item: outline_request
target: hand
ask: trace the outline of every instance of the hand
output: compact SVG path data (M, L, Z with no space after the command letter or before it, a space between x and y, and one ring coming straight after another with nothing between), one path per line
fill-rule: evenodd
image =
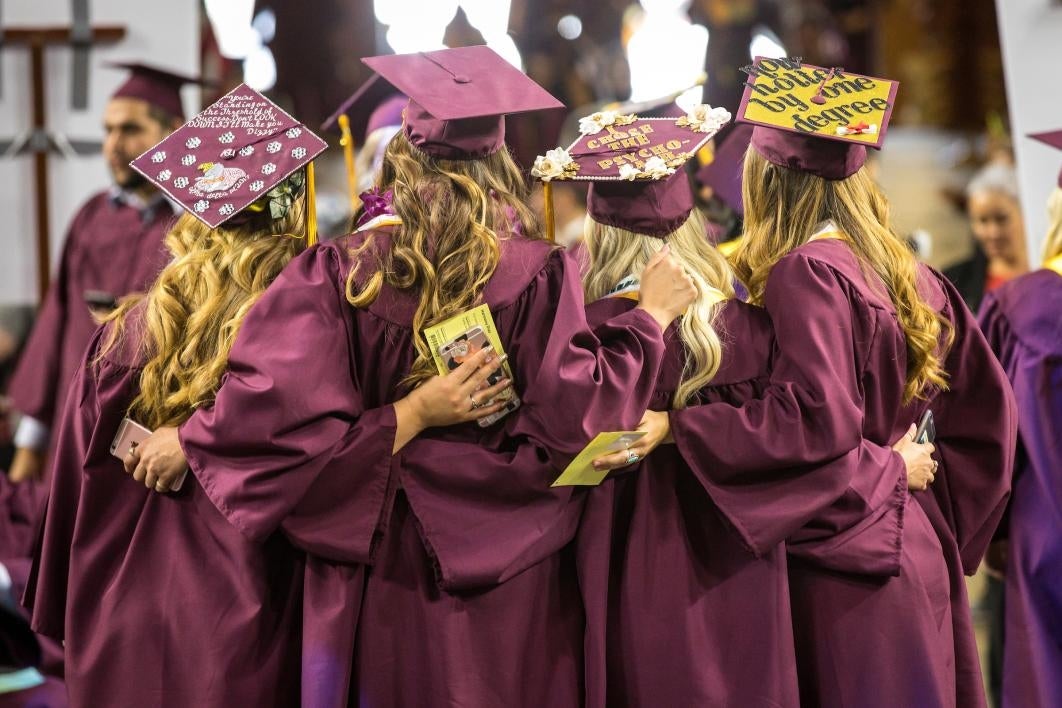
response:
M432 377L394 404L398 423L394 449L395 453L425 428L444 426L477 420L502 410L508 402L504 398L492 404L485 404L509 389L512 382L506 377L488 387L484 388L488 378L499 369L504 359L497 356L492 347L485 347L446 375Z
M693 281L685 271L681 263L671 256L669 246L665 245L648 263L641 274L640 283L639 307L651 315L664 330L692 304L697 295L697 289Z
M20 447L16 449L8 474L9 481L15 484L41 479L44 459L44 453L38 450Z
M913 442L917 427L913 424L904 436L891 447L903 456L907 471L908 489L912 491L925 491L935 479L938 463L930 456L935 450L935 446L931 443L920 444Z
M640 431L646 431L645 435L624 451L603 456L593 460L593 467L598 470L611 470L629 466L646 457L653 450L661 444L674 443L670 430L669 416L667 412L660 412L648 410L637 428Z
M176 427L162 427L155 431L146 439L132 447L123 460L125 471L133 476L134 480L141 482L148 488L160 493L168 492L172 486L188 468L187 460L179 443L178 432Z

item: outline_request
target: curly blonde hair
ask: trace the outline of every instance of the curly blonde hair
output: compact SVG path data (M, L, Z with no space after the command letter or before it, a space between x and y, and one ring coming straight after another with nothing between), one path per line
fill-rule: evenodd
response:
M907 357L904 402L923 397L931 387L947 389L947 375L942 363L954 336L951 323L922 299L917 290L918 265L913 253L890 227L887 200L864 168L847 178L835 181L774 165L750 147L745 161L742 192L745 209L745 236L733 259L736 272L748 288L751 302L761 304L770 271L781 258L810 239L816 226L830 219L846 237L850 246L860 261L881 279L895 308L906 341Z
M1047 261L1062 254L1062 188L1056 187L1048 198L1048 216L1049 220L1048 231L1044 244L1043 259Z
M732 270L723 255L706 238L707 226L700 212L695 208L684 224L663 239L649 237L619 228L599 223L587 216L583 240L590 260L584 278L584 291L588 303L604 297L626 276L639 273L658 250L667 242L673 257L682 263L697 288L697 297L680 319L680 333L686 352L686 360L679 384L673 396L672 404L675 409L682 409L696 401L700 390L708 384L717 372L722 359L722 346L714 324L722 305L712 290L720 291L729 298L734 295Z
M393 189L393 209L402 221L389 240L390 246L383 252L376 251L372 232L354 252L355 264L347 277L346 297L355 308L366 308L376 300L383 285L417 294L418 303L412 323L417 358L402 385L411 388L438 373L426 340L421 335L424 329L480 304L482 291L496 269L500 256L500 241L517 232L529 239L545 238L536 217L526 205L528 188L523 175L505 148L480 160L438 160L415 148L401 132L388 143L379 180L380 189ZM357 277L370 249L376 260L359 291Z
M189 213L182 214L163 242L173 256L147 293L127 297L104 321L114 323L96 361L103 357L124 338L130 312L143 303L143 328L137 345L146 361L139 377L139 392L129 407L129 416L147 427L176 426L187 420L198 408L213 401L228 362L228 355L247 312L290 260L305 248L304 196L299 198L283 219L271 220L268 213L251 215L249 221L211 229Z

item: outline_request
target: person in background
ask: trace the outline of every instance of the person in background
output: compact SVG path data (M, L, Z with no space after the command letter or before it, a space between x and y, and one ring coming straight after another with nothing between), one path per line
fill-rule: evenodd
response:
M985 296L979 315L980 325L1013 385L1018 405L1019 434L1014 485L1002 541L1007 546L998 569L1005 570L1004 617L1000 695L1002 708L1062 705L1062 645L1058 644L1062 625L1062 471L1062 293L1062 174L1048 201L1049 224L1041 268L1007 282ZM1062 131L1030 136L1062 150Z
M944 270L944 274L956 287L970 310L976 312L986 292L990 292L1009 280L1028 271L1029 267L1024 224L1021 208L1016 172L1012 164L994 163L985 167L975 175L966 188L966 210L975 242L973 255L965 261Z

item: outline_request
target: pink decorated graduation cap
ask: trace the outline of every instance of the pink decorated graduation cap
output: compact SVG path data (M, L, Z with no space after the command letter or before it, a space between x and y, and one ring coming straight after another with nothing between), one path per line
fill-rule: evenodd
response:
M1062 151L1062 130L1032 134L1029 134L1028 137L1051 146ZM1058 179L1058 186L1062 189L1062 172L1060 172Z
M203 80L186 76L156 67L134 62L115 62L107 65L113 68L125 69L130 72L129 78L112 94L112 98L133 98L142 100L184 121L184 113L180 93L181 88L187 84L207 85Z
M411 98L405 112L405 134L414 146L433 157L456 160L481 159L503 148L505 135L504 115L562 107L562 103L487 46L472 46L435 51L364 58L365 63L388 82Z
M866 147L880 148L893 110L898 82L800 63L795 60L758 57L754 65L754 73L747 78L737 120L755 125L751 137L751 145L760 155L776 165L813 174L828 180L843 180L858 171L866 161Z
M306 165L307 207L311 244L315 236L314 227L312 160L327 147L324 141L260 93L241 84L133 161L131 166L211 228L215 228L244 210L261 211L267 209L278 219L298 194L284 188L289 177ZM301 187L301 174L294 181Z
M697 171L696 178L699 183L712 189L715 195L738 214L743 216L742 187L742 176L744 159L754 130L753 125L738 123L729 127L723 135L716 140L717 144L711 161Z
M537 158L530 174L544 181L547 191L552 180L588 181L590 185L587 203L588 213L595 221L645 235L665 237L685 223L694 207L693 193L682 166L732 117L725 109L699 105L691 112L678 118L644 118L607 111L596 113L579 120L581 136L566 150L559 148ZM551 221L551 207L547 199L547 230Z

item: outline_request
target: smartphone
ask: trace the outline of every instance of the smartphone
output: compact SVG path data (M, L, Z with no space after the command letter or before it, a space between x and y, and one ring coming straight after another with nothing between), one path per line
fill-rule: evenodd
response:
M915 442L921 444L934 442L935 438L935 430L934 417L931 409L927 409L920 420L914 438Z
M121 460L126 456L133 445L138 444L151 435L152 431L125 416L120 424L117 432L111 444L110 449L112 455ZM182 487L188 472L185 470L171 487L169 492L178 492Z
M481 327L475 326L441 347L439 351L446 365L448 370L452 371L489 344L485 333ZM500 419L520 406L520 399L514 393L502 393L490 402L495 402L502 398L506 399L506 404L502 409L495 413L477 420L479 427L487 427ZM481 388L485 388L495 384L508 374L507 365L503 364L487 378Z

